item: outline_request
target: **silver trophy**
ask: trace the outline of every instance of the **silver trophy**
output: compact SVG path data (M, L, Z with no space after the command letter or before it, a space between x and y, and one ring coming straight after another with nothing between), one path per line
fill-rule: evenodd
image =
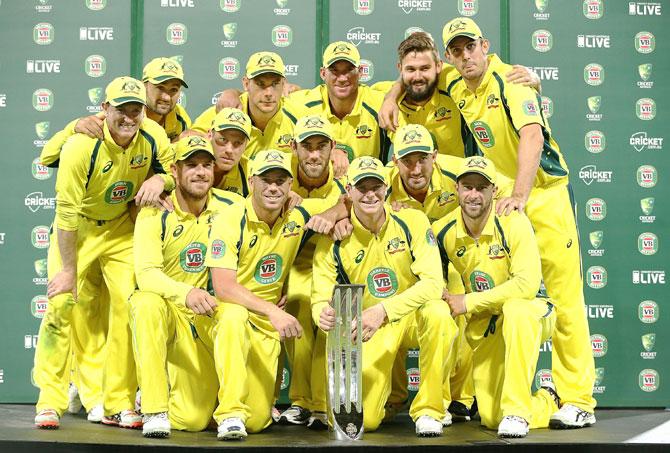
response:
M335 286L331 303L335 311L336 320L334 328L327 334L328 388L328 400L329 418L332 424L331 437L340 440L357 440L362 438L363 430L362 377L362 339L361 320L363 289L364 285L347 284ZM353 322L357 323L357 338L353 342L351 333Z

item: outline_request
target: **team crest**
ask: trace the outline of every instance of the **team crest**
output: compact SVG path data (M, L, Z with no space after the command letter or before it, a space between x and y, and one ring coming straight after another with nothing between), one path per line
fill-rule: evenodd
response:
M419 131L412 129L405 133L405 134L402 139L403 144L408 145L414 143L418 143L422 140L422 135Z
M488 109L497 108L499 107L499 103L500 99L495 96L494 94L490 94L487 98L486 103Z
M325 126L325 124L323 120L317 116L313 116L315 117L309 117L305 122L305 127L308 128L320 128Z
M439 195L438 200L438 204L439 206L443 206L455 200L455 194L450 192L443 192Z
M435 111L434 116L436 122L452 119L451 118L451 110L450 110L445 107L440 107Z
M359 125L356 130L356 138L370 138L373 132L373 130L369 127L367 125L363 124L364 125Z
M283 237L287 238L289 237L296 236L300 234L301 226L296 223L295 221L292 221L284 225L282 232Z
M142 167L146 165L148 158L142 154L133 157L130 162L130 168L133 169L137 169Z
M489 246L488 257L491 259L499 259L504 258L504 254L505 253L501 254L503 251L502 247L498 244L493 244Z
M389 254L393 254L404 251L406 248L405 249L406 242L402 240L398 237L395 237L389 241L387 245L386 250Z
M140 85L134 81L126 81L122 86L122 91L129 93L138 94L140 93Z

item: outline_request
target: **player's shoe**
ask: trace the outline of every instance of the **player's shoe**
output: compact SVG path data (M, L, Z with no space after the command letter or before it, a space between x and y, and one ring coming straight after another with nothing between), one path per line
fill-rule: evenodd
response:
M466 422L471 420L471 415L470 411L467 406L462 403L458 401L452 401L449 406L448 410L449 414L451 414L453 422Z
M391 422L396 416L399 413L407 409L407 401L401 402L387 402L385 405L385 415L382 422L385 423Z
M142 428L142 417L138 413L133 410L125 410L110 416L105 415L102 419L102 424L121 427L121 428L136 429Z
M442 435L443 431L443 426L442 422L435 419L427 415L423 415L417 419L415 423L416 431L417 436L422 437L437 437Z
M134 406L135 404L135 412L138 412L136 413L141 414L141 389L138 389L136 392Z
M453 419L452 415L451 413L447 411L445 415L441 420L443 427L447 427L451 425L452 425Z
M571 404L564 404L559 411L555 412L550 418L549 427L553 429L573 429L586 427L594 425L597 422L594 414L585 411Z
M87 419L89 422L96 423L101 423L103 418L104 414L103 406L101 404L94 406L87 414Z
M77 414L81 411L82 407L82 403L78 393L78 389L74 384L70 383L68 390L68 405L67 412L71 414Z
M552 381L547 381L539 388L545 390L552 398L557 407L560 407L560 398L556 390L556 388Z
M307 424L307 428L315 430L324 430L328 429L328 421L327 414L324 412L313 411L311 415Z
M277 408L276 406L273 406L271 412L271 417L274 423L278 423L281 415L281 413Z
M521 438L526 436L529 431L529 427L527 421L522 417L510 415L503 417L503 418L498 427L498 436L502 438Z
M217 438L220 440L241 440L247 438L247 433L244 424L240 418L236 417L225 418L218 426L217 431Z
M45 409L38 412L35 417L35 424L37 428L44 429L59 429L59 415L55 410L51 409Z
M282 413L279 418L278 423L288 425L303 425L307 424L312 413L308 410L296 405L292 405Z
M143 437L160 438L165 438L170 436L171 430L171 426L167 412L158 412L160 413L143 414L142 420L143 422Z

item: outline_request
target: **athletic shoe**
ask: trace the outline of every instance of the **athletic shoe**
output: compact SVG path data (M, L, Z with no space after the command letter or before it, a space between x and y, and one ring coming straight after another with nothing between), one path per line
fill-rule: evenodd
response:
M135 412L139 414L141 414L141 389L138 389L136 392L135 403L134 401L135 408Z
M143 437L160 438L170 437L171 429L171 425L169 421L167 412L158 412L160 413L144 414L142 419L143 423Z
M559 411L555 412L550 418L549 427L553 429L573 429L586 427L594 425L597 422L594 414L585 411L571 404L564 404Z
M443 427L447 427L451 425L452 425L453 420L452 415L450 412L446 412L445 416L441 420Z
M498 428L498 436L502 438L521 438L526 436L529 431L529 427L527 421L521 417L513 415L509 415L502 418Z
M307 428L315 430L324 430L328 429L328 419L326 413L322 412L314 411L311 415L307 424Z
M225 418L218 426L217 431L217 438L220 440L241 440L247 438L247 433L244 424L240 418L236 417Z
M67 412L71 414L78 414L81 410L83 406L79 396L77 387L74 384L70 383L68 391L68 407Z
M136 412L132 410L125 410L110 416L105 415L102 419L102 424L121 427L121 428L136 429L142 428L142 417Z
M545 390L553 399L557 407L560 407L560 398L556 390L556 388L552 381L548 381L543 384L540 388Z
M307 424L312 413L308 410L296 405L292 405L282 413L279 418L278 423L288 425L303 425Z
M281 415L281 413L277 408L276 406L273 406L271 410L271 417L274 423L278 423Z
M470 411L467 406L462 403L458 401L452 401L449 406L448 411L451 415L454 422L466 422L471 420L471 415Z
M89 412L88 410L87 419L88 421L94 423L101 423L104 415L103 405L95 405Z
M416 431L417 436L422 437L437 437L442 435L443 431L443 427L442 422L435 419L427 415L423 415L417 419L415 423Z
M59 415L55 410L51 409L45 409L38 412L35 418L35 423L36 427L43 429L59 429Z
M385 415L382 422L387 423L391 421L395 418L397 414L407 409L407 401L403 402L387 402L385 405Z

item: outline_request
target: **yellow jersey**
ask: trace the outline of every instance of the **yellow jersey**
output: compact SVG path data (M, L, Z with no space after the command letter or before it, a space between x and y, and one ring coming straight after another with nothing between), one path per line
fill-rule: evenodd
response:
M213 104L212 106L203 111L195 120L190 128L203 134L207 134L212 128L212 123L216 115L216 108Z
M243 155L237 165L230 170L217 185L217 188L237 194L245 198L249 195L248 173L249 165L248 158Z
M165 117L163 127L170 141L176 140L183 131L191 127L191 120L184 107L179 104L176 104L174 109L169 112Z

